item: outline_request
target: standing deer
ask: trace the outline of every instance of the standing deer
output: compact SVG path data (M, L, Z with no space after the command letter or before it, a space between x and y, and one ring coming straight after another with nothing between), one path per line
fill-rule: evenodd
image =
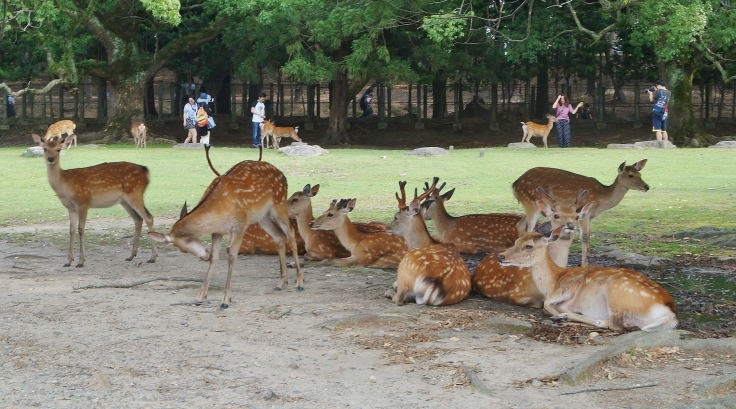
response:
M355 208L356 199L343 199L338 202L334 200L326 211L307 225L313 229L334 231L341 244L350 252L350 256L346 258L335 258L323 260L320 265L343 266L341 267L359 265L372 268L397 268L402 258L407 252L406 242L402 238L385 232L365 233L356 228L346 215Z
M280 145L280 140L284 137L289 137L295 141L299 142L303 141L298 136L298 127L283 127L275 126L275 124L269 120L264 120L260 125L262 134L261 145L268 148L269 138L273 141L272 147L276 150L278 150Z
M570 268L559 267L551 260L548 250L548 245L558 239L562 226L555 229L548 238L535 232L525 234L516 241L515 245L498 256L499 262L503 265L513 265L530 268L533 278L544 298L544 310L551 315L553 320L570 320L601 328L607 328L618 331L635 328L646 331L674 329L677 325L676 307L669 293L661 286L653 282L644 275L630 269L594 266Z
M146 148L147 133L147 129L146 125L142 122L134 122L131 126L131 134L134 140L136 148Z
M33 133L32 138L37 145L43 147L49 183L63 205L68 209L70 220L70 237L67 263L63 266L70 267L73 261L75 229L79 231L79 242L80 252L77 267L83 267L85 262L84 243L84 233L88 210L92 208L103 208L121 204L134 221L135 233L131 255L126 260L131 261L137 254L143 221L145 221L150 231L154 231L153 218L145 206L143 196L150 181L149 171L145 166L124 162L104 163L90 167L64 170L60 168L59 158L62 149L72 144L73 136L69 135L63 143L60 138L47 138L42 140L39 135ZM149 263L155 262L157 255L155 244L151 242L152 251Z
M471 278L466 264L454 244L438 242L430 236L421 213L421 201L430 194L432 189L428 189L420 196L416 195L409 205L406 204L405 182L399 182L401 197L396 193L399 209L389 227L389 231L404 238L408 246L409 250L399 263L395 287L387 291L386 296L391 298L395 304L400 306L413 299L418 305L426 304L434 306L440 306L454 304L462 301L468 297L471 287ZM439 179L434 178L433 188Z
M71 137L75 148L77 147L77 137L75 131L76 125L73 121L69 120L60 120L49 126L46 132L44 139L57 138L61 139L64 134ZM71 143L66 144L67 149L71 148Z
M430 196L422 205L426 209L423 216L427 220L433 220L441 241L447 243L453 243L462 254L475 254L479 251L489 252L507 248L512 245L518 236L517 225L523 216L519 214L504 213L488 214L474 214L455 217L448 214L444 203L452 197L455 188L443 194L439 194L446 184L444 183L438 188L434 188Z
M548 114L546 116L548 120L548 124L539 124L531 121L527 122L520 122L522 125L522 129L523 133L522 142L530 142L531 137L536 136L540 136L543 140L545 148L548 148L547 142L548 136L555 123L557 120L555 116Z
M512 304L539 308L543 306L544 298L533 279L530 268L510 265L505 267L499 263L498 256L502 251L496 251L486 256L477 266L472 277L473 291L493 300L506 302ZM593 203L588 203L583 206L579 206L580 200L586 197L589 192L581 190L575 202L569 205L561 205L553 198L551 190L548 195L540 186L544 199L536 201L539 209L549 220L538 227L536 231L548 233L560 226L564 227L558 239L550 244L548 249L550 257L555 264L561 267L567 267L569 252L577 222L584 217Z
M541 186L548 186L553 189L558 200L566 202L573 202L579 189L587 190L589 194L588 200L594 203L586 217L580 220L582 249L582 266L587 266L587 260L591 227L591 221L601 213L617 205L629 190L638 190L644 192L649 191L649 185L642 180L640 172L648 161L644 159L632 165L626 166L625 162L619 166L617 179L611 185L606 186L593 178L554 168L536 167L527 171L512 184L513 195L524 207L526 216L518 223L519 234L532 231L539 215L539 210L535 202L542 197L536 187Z
M209 267L200 292L197 298L197 304L206 300L210 280L219 256L219 252L223 236L228 236L228 272L223 299L219 309L228 308L232 296L231 281L234 264L237 258L237 251L240 247L245 230L250 224L258 223L272 236L279 247L280 277L279 285L274 290L281 290L287 283L287 275L285 254L287 240L291 246L297 271L297 291L303 291L303 274L298 262L297 251L293 230L289 224L287 204L287 181L282 172L267 162L244 161L237 164L212 182L195 208L187 213L185 204L180 218L174 225L169 234L149 233L150 237L157 241L172 243L182 251L191 253L205 261L209 261ZM200 241L199 237L211 234L212 244L210 252Z

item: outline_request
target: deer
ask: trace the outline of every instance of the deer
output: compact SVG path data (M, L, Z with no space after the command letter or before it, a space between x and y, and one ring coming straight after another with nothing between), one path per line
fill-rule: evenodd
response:
M314 220L311 198L316 196L320 188L319 184L312 186L308 183L302 190L294 193L288 200L288 206L289 216L295 219L298 229L304 240L306 253L305 260L318 261L335 258L346 258L350 256L350 252L341 244L334 231L328 230L318 230L312 229L308 224ZM353 222L353 226L362 233L374 233L386 231L386 225L379 222L373 222L365 223Z
M245 231L243 239L238 254L254 254L258 253L268 255L278 255L278 245L270 235L259 224L255 223L248 226ZM297 254L302 255L306 254L305 242L298 230L296 220L290 218L290 224L294 232L297 248ZM287 254L291 254L291 248L286 248Z
M530 269L526 267L510 266L504 266L499 263L498 256L502 251L494 251L486 256L476 267L472 276L472 284L474 292L494 300L535 308L542 308L544 299L533 278ZM593 203L579 204L587 195L588 191L580 190L576 199L572 204L560 204L555 200L551 190L547 193L540 186L539 189L544 199L536 202L539 209L548 221L539 226L535 231L548 235L553 230L560 226L564 227L558 239L551 243L548 249L551 259L557 266L567 267L569 254L576 225L590 209Z
M557 239L564 226L560 226L547 237L536 232L526 233L518 239L512 247L498 255L499 262L505 266L511 265L530 268L535 283L544 297L543 309L557 321L569 320L596 327L620 331L637 328L644 331L668 330L677 327L676 307L670 294L660 285L652 281L644 275L633 270L622 268L593 266L568 268L557 266L550 257L548 246Z
M434 188L431 194L423 204L425 220L433 220L437 232L441 241L447 243L453 243L462 254L475 254L479 251L489 252L507 248L518 238L517 225L523 216L519 214L507 213L473 214L455 217L447 213L444 203L452 198L455 188L443 194L439 194L446 184L442 183L439 188ZM425 183L425 189L429 188Z
M57 138L61 139L64 134L72 137L73 142L75 149L77 146L77 137L75 131L76 125L73 121L69 120L61 120L56 122L49 126L43 139ZM65 146L68 150L72 144L70 143Z
M308 224L311 228L319 230L332 230L342 245L350 252L350 256L345 258L333 258L320 261L320 265L348 267L358 265L373 268L397 268L401 260L408 250L406 243L403 238L383 232L364 233L357 229L346 215L355 208L356 198L350 199L334 200L326 211Z
M513 196L524 206L525 216L519 221L518 228L519 235L533 230L540 212L535 202L541 197L536 187L541 186L548 186L554 190L556 197L565 202L572 202L580 188L589 191L589 201L594 203L587 215L579 221L581 229L582 257L581 266L588 266L589 239L591 230L591 221L603 212L616 206L629 190L648 191L650 186L642 180L640 172L648 161L644 159L627 166L625 162L618 167L618 175L614 182L608 186L602 184L594 178L581 175L557 168L536 167L527 171L512 184Z
M235 165L225 173L217 176L206 190L202 198L194 208L188 212L185 204L182 209L180 217L167 234L152 232L148 235L155 241L172 243L183 252L191 253L210 264L195 304L200 305L206 302L209 284L219 256L219 252L223 236L228 236L228 272L222 301L218 309L222 310L228 308L232 298L231 281L234 264L237 259L236 249L240 249L245 230L250 224L259 223L279 246L280 282L273 290L279 291L286 287L287 282L286 257L286 241L290 244L297 272L296 291L303 291L303 273L298 262L295 234L289 222L287 204L287 180L282 172L267 162L246 160ZM212 246L208 251L198 238L205 235L211 235Z
M261 145L264 146L264 142L267 149L268 148L269 140L269 135L273 142L273 148L278 151L281 138L288 137L298 142L302 141L298 136L298 127L279 127L269 120L265 120L260 125L262 134L261 139Z
M454 244L440 242L431 237L421 213L421 202L430 194L432 189L427 190L418 197L415 189L414 198L407 206L405 188L406 181L399 182L401 197L396 193L399 209L389 227L388 232L403 237L409 249L402 259L398 267L395 286L384 294L398 306L412 300L421 305L441 306L454 304L467 299L471 289L470 273L465 262ZM439 179L434 178L433 188Z
M547 114L546 117L548 120L548 124L539 124L531 121L525 122L520 122L522 126L523 135L522 142L530 142L531 137L535 136L539 136L542 138L545 148L548 148L547 140L550 132L553 127L555 122L557 122L557 118L553 115Z
M136 148L146 148L147 130L146 125L142 122L134 122L131 126L131 134L135 142Z
M60 155L63 148L71 145L74 136L70 135L63 141L58 137L42 138L36 134L32 134L33 141L44 150L44 156L47 167L47 177L51 187L61 202L68 210L70 221L70 236L67 262L63 267L70 267L74 259L75 230L79 232L79 258L76 267L82 268L86 260L84 248L84 234L89 208L106 208L120 203L134 221L135 231L132 253L125 261L131 261L137 256L143 221L145 221L150 231L154 230L153 217L145 206L143 197L150 180L149 170L144 166L127 162L104 163L89 167L63 170L60 166ZM152 253L148 263L154 263L157 257L156 244L151 242Z

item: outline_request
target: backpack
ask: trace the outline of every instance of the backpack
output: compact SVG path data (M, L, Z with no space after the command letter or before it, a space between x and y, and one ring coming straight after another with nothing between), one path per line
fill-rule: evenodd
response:
M653 114L657 116L662 117L667 113L668 109L669 91L665 92L665 90L659 90L657 99L654 105L652 110Z
M208 125L208 121L209 117L203 106L200 106L196 114L196 121L198 126L201 127L205 127Z

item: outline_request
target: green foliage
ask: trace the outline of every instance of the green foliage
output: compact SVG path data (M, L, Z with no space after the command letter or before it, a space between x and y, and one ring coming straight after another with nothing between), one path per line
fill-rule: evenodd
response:
M449 52L452 44L463 37L467 29L467 20L459 16L457 11L449 12L440 11L439 13L428 16L423 19L421 27L426 31L429 39L439 44L443 44ZM471 11L466 16L471 19L475 14Z
M181 21L181 16L179 12L180 6L180 0L141 0L141 2L147 11L148 10L153 16L153 17L163 22L165 22L174 26L178 25Z

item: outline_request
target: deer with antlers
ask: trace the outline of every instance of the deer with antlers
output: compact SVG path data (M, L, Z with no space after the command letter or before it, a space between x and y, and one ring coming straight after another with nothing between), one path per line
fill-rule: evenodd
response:
M311 198L318 194L320 187L319 183L313 186L307 184L302 191L296 192L289 198L288 204L289 216L295 219L299 231L304 239L306 252L305 259L312 261L318 261L335 258L346 258L350 256L350 252L341 244L333 230L320 230L312 229L309 225L314 219ZM366 223L352 222L353 226L359 231L363 233L382 233L386 231L386 225L379 222L372 222Z
M209 268L196 302L200 304L206 300L210 280L219 256L219 252L223 236L228 236L228 272L223 299L219 309L228 308L232 298L231 281L234 264L237 258L237 251L232 250L240 248L245 230L250 224L259 223L273 238L279 247L280 281L275 290L280 290L287 285L286 255L286 242L290 244L297 271L297 291L303 291L303 274L298 262L296 243L294 239L294 232L289 222L287 204L287 181L282 172L268 162L242 161L223 174L214 179L195 208L187 213L185 204L180 217L168 234L149 233L150 237L157 241L172 243L182 251L191 253L205 261L209 261ZM211 234L212 244L210 251L200 242L199 237Z
M596 266L567 268L557 266L550 258L548 246L557 239L564 226L561 226L551 232L550 237L534 232L525 234L517 240L515 245L498 255L498 260L503 265L512 265L529 268L536 284L544 298L544 310L551 315L553 320L568 320L598 327L619 331L636 328L646 331L665 330L673 329L677 326L676 307L669 293L662 287L636 271L623 268L601 267Z
M431 194L423 204L425 220L433 220L436 229L441 241L447 243L453 243L462 254L475 254L479 251L489 252L510 247L518 236L517 225L523 215L508 213L484 214L474 214L455 217L450 215L446 209L444 203L452 198L455 188L443 194L439 194L446 184L442 183L439 188L433 188ZM428 189L427 183L424 189Z
M104 163L90 167L64 170L60 168L60 151L72 143L73 136L69 135L63 143L59 137L44 139L33 133L32 138L37 145L43 147L49 183L63 205L68 209L70 220L70 237L67 262L64 267L71 266L74 258L74 243L75 231L78 231L80 252L77 267L83 267L86 259L84 249L84 234L89 208L103 208L121 204L134 221L135 231L132 252L126 260L130 261L137 255L143 220L150 230L154 230L153 217L145 206L143 196L150 181L150 175L147 167L127 162ZM151 242L152 251L149 263L155 262L157 255L155 244Z
M415 193L413 200L407 205L406 200L405 186L407 182L399 182L401 197L396 193L399 209L389 227L389 232L403 237L409 248L398 267L395 287L387 291L385 295L393 300L396 305L402 305L408 301L435 306L451 305L462 301L468 297L471 287L471 278L466 264L454 244L441 243L430 236L421 212L421 203L433 190L428 188L420 197ZM439 178L434 178L433 189Z
M521 122L522 128L523 133L522 142L526 142L530 143L531 137L536 136L540 136L543 140L544 147L548 148L547 140L550 132L553 127L555 122L557 122L557 118L553 115L547 114L546 116L548 120L548 124L539 124L531 121L527 122Z
M518 230L520 235L533 230L539 215L539 210L535 202L542 197L537 189L538 186L548 186L553 189L558 200L566 202L573 202L578 191L582 189L589 192L588 200L594 203L590 210L584 218L580 220L582 249L582 266L587 266L587 259L589 248L589 240L592 220L604 211L614 207L621 201L628 190L649 191L649 185L642 180L640 172L648 161L645 159L628 166L623 162L618 169L618 175L613 184L606 186L594 178L581 175L560 169L540 167L530 169L517 179L512 185L513 195L524 206L525 214L523 219L519 221Z
M539 308L543 307L544 297L535 283L529 268L511 265L505 266L499 263L498 256L502 251L495 251L486 256L475 268L472 278L473 290L477 293L493 300L506 302L511 304ZM551 190L547 192L540 187L540 193L544 199L537 201L538 208L548 220L537 228L538 232L549 235L550 232L560 226L564 227L561 232L559 238L550 244L548 249L550 257L555 264L561 267L567 267L569 253L576 225L580 219L584 218L593 203L581 205L582 201L587 195L588 191L580 190L576 199L572 204L561 204L556 201Z
M402 258L407 252L406 242L400 237L384 232L365 233L357 229L347 216L355 207L356 199L343 199L339 201L333 200L329 208L321 215L309 223L309 227L319 230L329 230L333 231L342 245L350 252L350 256L345 258L332 258L321 261L320 265L343 266L353 266L358 265L373 268L397 268Z

